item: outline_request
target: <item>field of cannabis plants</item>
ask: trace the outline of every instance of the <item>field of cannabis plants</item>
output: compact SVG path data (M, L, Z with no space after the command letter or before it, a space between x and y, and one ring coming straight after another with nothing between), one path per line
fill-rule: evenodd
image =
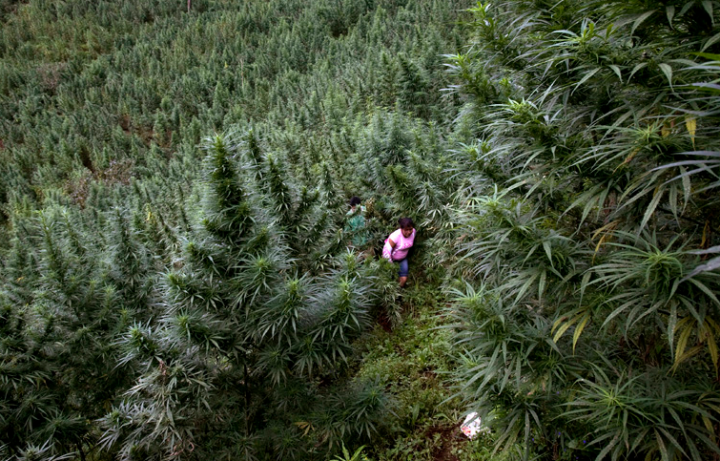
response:
M442 147L462 102L459 96L440 92L452 82L443 68L442 53L463 46L457 23L466 3L441 1L212 2L199 0L186 5L152 2L35 1L3 4L0 37L0 273L0 454L2 459L323 459L372 440L391 440L398 425L393 395L374 373L358 374L361 353L355 343L379 320L397 326L401 320L395 269L379 260L360 261L346 247L350 237L342 233L347 201L354 194L367 200L372 245L378 245L400 215L412 213L424 227L438 226L450 184L434 183L418 205L407 186L441 177L444 154Z
M489 5L462 0L158 1L0 0L0 460L112 459L373 460L720 460L719 299L720 135L720 1L503 0ZM357 252L380 246L402 216L412 217L418 230L408 289L398 289L396 265ZM348 198L362 196L367 210L368 248L347 248L352 236L344 231ZM458 423L468 411L478 411L489 431L470 443L459 434Z
M518 456L560 459L717 459L718 455L718 302L718 171L718 49L717 4L713 2L516 2L477 5L473 10L474 47L452 58L452 68L463 81L463 90L473 95L473 106L466 109L482 122L480 137L456 153L471 164L454 221L458 226L452 295L461 365L455 379L467 399L493 420L497 446L517 451Z

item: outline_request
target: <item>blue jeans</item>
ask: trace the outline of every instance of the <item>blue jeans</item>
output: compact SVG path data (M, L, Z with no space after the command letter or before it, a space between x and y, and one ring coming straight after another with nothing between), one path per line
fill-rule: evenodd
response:
M407 258L404 259L400 261L399 262L399 277L407 277L409 273L409 267Z

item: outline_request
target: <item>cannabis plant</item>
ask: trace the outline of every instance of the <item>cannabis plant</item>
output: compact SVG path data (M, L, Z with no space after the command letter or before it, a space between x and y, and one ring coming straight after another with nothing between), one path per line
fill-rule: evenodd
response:
M714 54L718 15L712 3L685 2L657 5L638 2L507 2L480 4L471 9L476 37L467 54L452 56L451 68L472 105L464 114L482 123L477 142L456 150L457 170L472 185L458 194L465 200L454 215L459 225L454 273L468 281L451 285L458 352L462 364L455 378L470 407L479 409L498 431L497 446L518 447L521 457L620 459L649 458L701 460L720 454L716 439L718 386L718 277L716 260L703 261L716 251L714 217L718 210L711 192L717 185L715 102L705 91L714 91ZM495 182L495 193L488 185L488 178Z
M361 264L353 253L346 254L333 269L315 277L301 275L289 241L298 237L287 213L297 205L277 206L289 189L272 181L279 172L272 160L266 163L269 186L262 194L254 194L245 186L253 182L251 168L245 176L238 167L241 146L230 136L217 136L207 141L207 177L202 228L196 230L186 244L179 269L163 274L162 314L150 323L132 325L118 338L118 346L125 352L121 362L136 374L136 384L128 390L123 401L102 419L105 447L119 450L121 457L209 456L216 452L237 453L253 459L272 459L277 455L300 459L324 445L332 450L345 438L369 437L378 429L379 419L388 410L382 390L355 382L330 390L318 389L317 380L340 373L351 352L351 343L370 323L369 311L377 296L371 264Z

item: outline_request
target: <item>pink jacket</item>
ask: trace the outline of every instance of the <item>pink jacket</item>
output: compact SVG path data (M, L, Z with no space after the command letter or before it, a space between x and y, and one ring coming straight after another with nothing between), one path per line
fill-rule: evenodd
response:
M401 229L396 229L385 241L382 256L391 261L400 261L406 258L410 248L413 246L416 233L415 229L413 229L412 234L407 238L402 235ZM389 240L395 241L395 247L390 247Z

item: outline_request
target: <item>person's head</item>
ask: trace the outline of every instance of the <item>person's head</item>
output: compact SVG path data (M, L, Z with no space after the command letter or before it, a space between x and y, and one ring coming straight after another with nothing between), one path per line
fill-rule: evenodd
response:
M401 218L398 222L399 226L404 237L409 238L412 233L414 229L414 224L411 218Z
M361 199L359 197L355 196L350 199L350 205L352 209L361 203Z

